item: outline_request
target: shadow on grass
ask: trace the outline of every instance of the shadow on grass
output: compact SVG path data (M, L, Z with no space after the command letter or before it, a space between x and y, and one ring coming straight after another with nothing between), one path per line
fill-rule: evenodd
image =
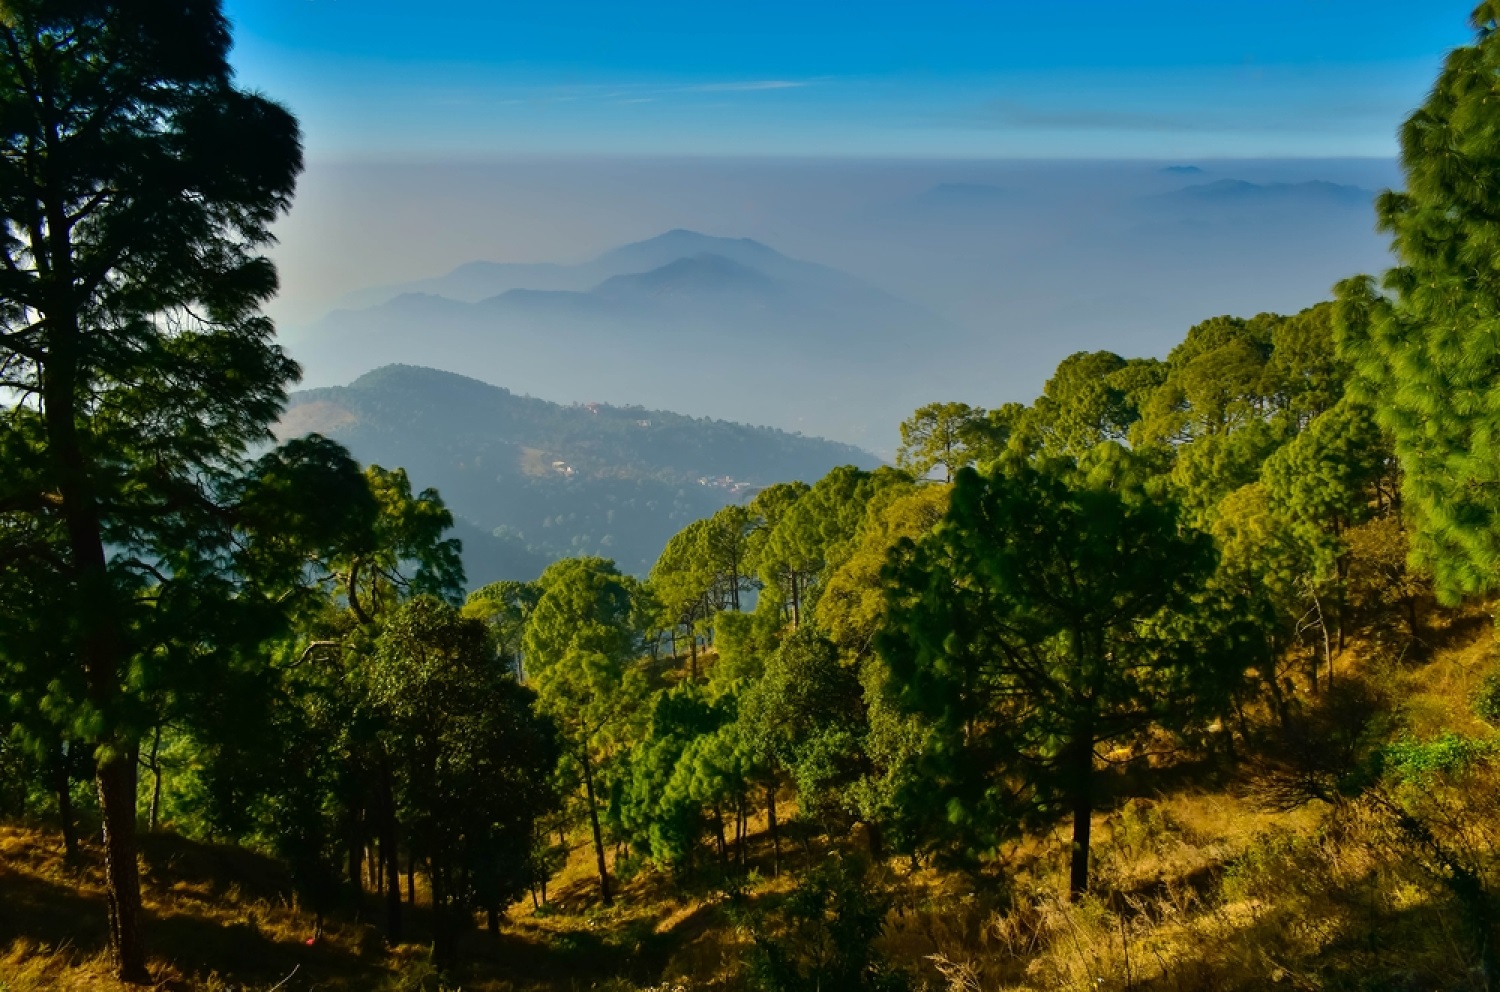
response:
M149 919L146 934L152 956L167 961L184 974L202 977L213 974L232 984L275 982L296 971L304 985L333 977L353 988L368 987L360 984L361 979L373 984L379 969L343 947L325 941L312 946L271 937L250 921L226 922L186 914L172 914Z
M53 949L70 948L85 954L96 953L104 948L107 931L107 913L102 898L81 892L65 884L0 870L0 948L24 938L39 946Z

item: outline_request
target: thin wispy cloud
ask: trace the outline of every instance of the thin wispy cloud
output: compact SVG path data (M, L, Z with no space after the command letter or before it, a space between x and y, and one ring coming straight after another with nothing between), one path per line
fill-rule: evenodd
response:
M1098 109L1050 109L1031 107L1012 101L998 100L985 104L977 116L979 122L998 127L1049 130L1147 131L1168 132L1196 131L1202 127L1199 123L1186 118L1126 110Z

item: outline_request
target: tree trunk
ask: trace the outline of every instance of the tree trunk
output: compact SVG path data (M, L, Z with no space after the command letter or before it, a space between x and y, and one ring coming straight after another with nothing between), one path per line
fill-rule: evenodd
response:
M696 628L690 625L689 635L690 633L690 676L692 681L696 682L698 679L698 639Z
M736 800L737 807L736 814L736 843L739 866L743 870L747 865L748 820L744 793L741 791Z
M49 457L57 479L57 494L66 530L75 608L82 632L80 651L92 703L102 714L115 712L121 693L121 675L129 657L105 553L102 521L78 427L78 350L81 334L74 302L65 296L43 302L51 347L42 378L42 405ZM111 947L120 981L138 985L151 982L140 929L141 904L136 849L136 750L124 736L106 730L96 771L104 827ZM34 249L51 254L57 284L72 292L72 250L68 233L70 227L59 201L49 205L49 245L33 245Z
M885 855L883 834L878 824L871 819L865 822L867 836L872 862L878 864L884 860Z
M440 971L446 971L452 966L454 958L454 938L447 890L446 875L438 859L434 857L429 864L429 878L432 890L432 955L434 964Z
M792 620L792 625L793 629L797 629L800 624L800 612L798 576L796 570L790 571L790 584Z
M65 856L69 860L75 859L79 851L79 842L71 795L70 756L64 743L55 763L54 784Z
M714 818L718 853L721 866L727 868L727 846L723 816L719 806L715 804L714 813Z
M779 846L779 836L777 828L776 799L776 784L774 775L767 786L768 820L768 829L771 841L773 858L773 877L779 878L780 857Z
M1093 734L1080 734L1072 744L1073 826L1069 890L1069 899L1077 903L1086 893L1089 886L1089 867L1093 803Z
M356 920L358 918L363 899L363 842L358 818L356 817L350 828L347 853L347 868L349 880L353 891Z
M593 781L591 764L585 751L581 761L585 784L599 880L600 891L602 903L607 907L613 904L607 869Z
M415 907L415 870L416 858L414 850L409 849L408 854L406 871L408 907Z
M499 923L499 913L496 907L492 905L487 910L487 918L488 930L491 936L498 937L500 932Z
M395 803L393 775L388 758L383 758L381 766L381 804L382 808L380 850L386 875L384 887L387 907L387 940L393 945L400 943L402 927L400 871L398 860L398 824Z
M141 932L141 908L136 839L136 759L134 755L116 753L98 765L97 782L104 824L103 832L110 938L120 981L131 984L151 984Z
M159 816L162 788L162 770L160 762L161 728L159 723L155 729L149 765L153 775L153 787L149 813L149 830L154 833L159 829Z

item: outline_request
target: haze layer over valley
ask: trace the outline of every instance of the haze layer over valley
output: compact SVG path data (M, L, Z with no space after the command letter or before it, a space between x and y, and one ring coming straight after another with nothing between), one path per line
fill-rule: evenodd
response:
M1338 278L1387 265L1386 247L1374 229L1372 196L1398 181L1393 163L1382 160L1123 163L578 159L455 165L313 165L296 208L279 229L284 289L275 309L284 339L312 386L344 384L375 366L396 362L436 367L557 402L636 404L829 436L890 455L898 423L918 403L948 396L986 405L1031 400L1059 359L1079 349L1160 356L1195 322L1215 313L1292 312L1324 299Z

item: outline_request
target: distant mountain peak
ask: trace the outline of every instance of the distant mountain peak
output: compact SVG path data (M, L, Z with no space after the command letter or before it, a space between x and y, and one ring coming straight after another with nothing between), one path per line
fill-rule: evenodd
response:
M1296 182L1257 183L1239 179L1225 178L1206 183L1190 185L1145 199L1160 202L1229 203L1288 203L1314 201L1333 202L1351 205L1369 203L1375 195L1372 191L1360 187L1319 180Z
M1204 173L1203 169L1194 165L1170 165L1159 169L1161 173L1172 175L1200 175Z
M610 296L626 292L643 292L658 296L680 293L741 291L763 291L770 288L774 281L763 272L717 253L700 252L691 256L680 258L644 273L615 276L607 280L594 290L595 295Z

